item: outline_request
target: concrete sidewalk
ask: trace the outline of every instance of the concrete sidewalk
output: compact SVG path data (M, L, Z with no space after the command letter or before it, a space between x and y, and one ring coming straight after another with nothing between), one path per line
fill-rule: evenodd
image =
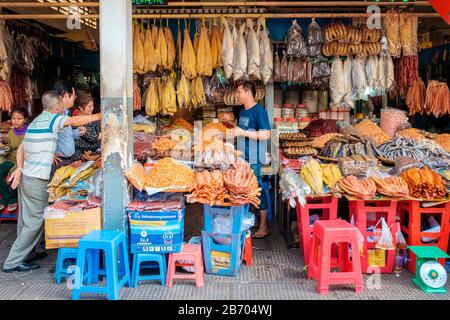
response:
M299 249L294 248L288 250L281 235L275 234L263 240L254 240L253 245L254 262L252 267L243 266L237 277L223 277L205 274L205 286L201 288L196 288L193 282L182 280L175 281L173 288L169 289L155 282L144 282L137 288L125 288L121 290L121 299L144 300L213 300L217 299L250 300L361 300L450 300L450 294L439 295L435 294L425 294L412 283L412 274L407 271L403 272L400 277L393 275L381 275L380 283L381 287L377 289L368 289L369 276L365 276L365 287L363 293L356 294L352 285L331 286L328 295L320 295L316 293L316 281L306 279L306 274L302 271L303 263L299 253ZM0 300L12 300L16 299L33 300L48 300L71 299L71 292L64 281L59 285L55 284L53 275L50 271L54 266L56 259L56 250L50 250L48 257L40 261L41 269L28 273L6 274L0 271ZM0 226L0 262L2 267L15 238L15 224L3 222ZM105 299L107 295L83 294L81 299ZM450 291L450 280L445 287Z

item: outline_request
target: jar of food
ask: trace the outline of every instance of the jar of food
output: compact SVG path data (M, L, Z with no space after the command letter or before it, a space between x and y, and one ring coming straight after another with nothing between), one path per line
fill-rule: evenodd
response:
M302 102L306 107L309 113L316 113L320 110L318 110L319 102L319 92L316 90L306 90L302 92Z
M330 117L329 119L333 120L337 120L338 118L338 109L336 108L332 108L330 113Z
M283 107L281 114L282 112L282 117L285 118L291 118L295 117L295 110L292 104L284 104Z
M280 104L274 104L274 118L281 118L282 116L282 105Z
M319 111L321 111L328 110L329 102L328 104L328 99L329 95L328 90L323 90L319 91Z
M307 118L309 114L307 109L305 108L298 108L297 110L296 108L295 114L295 118L299 119L303 118ZM303 106L302 104L301 106Z
M320 111L319 114L319 118L327 120L328 118L328 111Z
M306 128L310 123L312 119L310 118L301 118L299 121L299 129L302 130Z
M290 118L286 119L286 120L288 124L292 129L292 131L298 131L299 129L298 123L296 118Z

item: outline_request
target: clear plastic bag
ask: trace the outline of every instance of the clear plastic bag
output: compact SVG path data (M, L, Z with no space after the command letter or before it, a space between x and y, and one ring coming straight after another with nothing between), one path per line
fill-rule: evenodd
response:
M407 244L405 239L401 231L401 226L399 222L397 222L397 230L398 230L396 234L396 244L398 248L406 248Z
M322 31L320 27L313 17L311 24L309 24L308 29L308 45L310 46L319 45L324 42L323 41L322 36Z
M352 76L353 90L353 100L367 100L368 98L367 82L366 78L365 65L365 58L357 57L353 60Z
M381 218L381 224L382 226L381 231L381 235L375 246L375 248L379 249L388 250L394 250L395 248L392 235L390 229L385 220L384 218L385 217Z
M417 35L418 21L418 17L412 15L408 13L401 13L399 19L400 41L401 39L402 52L404 56L412 56L417 54L417 46L418 42Z
M321 52L322 48L320 44L316 44L318 45L312 45L308 47L308 56L311 57L317 57L321 56Z
M303 32L301 28L298 24L296 20L293 20L292 26L290 28L286 36L287 50L287 55L292 56L299 57L307 55L307 48L306 43L304 39Z
M330 91L332 106L338 107L340 104L345 94L344 89L345 91L344 80L344 74L343 63L338 56L333 61L331 68L330 85Z
M140 162L135 161L129 169L125 171L125 175L129 181L134 187L140 191L144 190L145 180L145 170L143 166Z

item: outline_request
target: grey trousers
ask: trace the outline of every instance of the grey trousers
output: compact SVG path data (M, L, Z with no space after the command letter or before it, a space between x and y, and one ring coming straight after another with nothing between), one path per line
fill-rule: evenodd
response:
M17 237L11 248L10 252L4 264L4 269L12 269L24 262L33 250L38 247L42 240L44 233L44 211L48 203L48 195L47 188L49 181L22 175L19 187L19 206L20 210L17 227Z

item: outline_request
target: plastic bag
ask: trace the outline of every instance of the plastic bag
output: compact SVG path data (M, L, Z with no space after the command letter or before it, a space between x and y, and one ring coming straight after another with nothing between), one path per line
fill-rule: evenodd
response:
M353 59L349 56L344 63L343 70L344 75L343 78L344 81L343 86L343 99L341 103L341 107L350 108L354 108L354 102L352 98L352 73Z
M213 224L213 232L223 234L232 234L232 220L229 215L217 214L213 216L212 226ZM241 225L241 232L248 230L253 227L255 222L255 218L253 214L248 212L242 216ZM218 243L223 245L227 245L231 244L231 237L218 236L213 239Z
M396 234L396 244L398 248L405 249L407 245L406 241L401 231L401 226L399 222L397 222L397 230L398 230Z
M274 63L274 81L278 81L276 82L282 81L281 72L281 64L279 56L277 51L275 52Z
M308 45L310 46L319 45L324 42L323 41L322 36L322 32L320 27L317 23L314 18L313 18L311 23L309 24L308 29Z
M375 246L378 249L388 250L392 250L396 248L395 247L393 241L392 235L388 226L384 218L384 216L381 220L382 227L381 230L381 236L379 240L377 242Z
M399 23L400 37L402 48L402 52L404 56L412 56L417 54L418 39L417 38L418 21L418 17L412 15L408 13L401 13L400 16Z
M145 180L145 170L143 166L140 162L134 162L131 167L127 170L125 171L125 175L129 181L134 187L140 191L144 190Z
M281 81L287 81L288 79L288 63L286 55L286 51L283 50L283 57L281 61L281 73L280 71L281 77Z
M289 199L291 207L295 208L296 204L295 197L303 207L306 203L305 197L311 193L311 189L300 177L298 173L289 171L290 172L285 172L281 175L280 182L280 187L282 194L282 199L285 200Z
M306 43L303 36L303 32L301 28L298 24L294 19L292 25L288 31L286 36L287 50L287 55L292 56L299 57L307 55L307 48Z

